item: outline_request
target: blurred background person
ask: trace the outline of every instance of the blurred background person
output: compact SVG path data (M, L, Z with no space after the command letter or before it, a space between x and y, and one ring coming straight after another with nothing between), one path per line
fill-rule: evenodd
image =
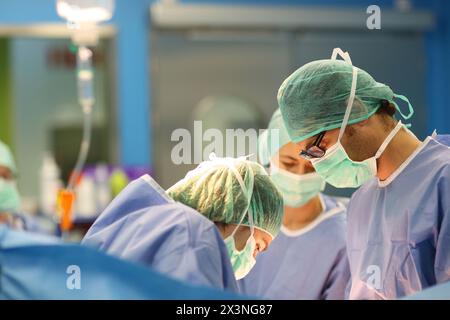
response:
M22 210L21 205L21 199L16 180L18 175L17 169L13 155L10 149L7 145L0 141L0 223L9 225L11 227L18 230L25 230L30 232L45 233L49 233L49 229L45 222L48 221L42 221Z
M20 197L16 182L17 169L15 163L12 153L9 147L0 140L0 223L7 224L20 229L24 229L23 220L19 218L20 202Z

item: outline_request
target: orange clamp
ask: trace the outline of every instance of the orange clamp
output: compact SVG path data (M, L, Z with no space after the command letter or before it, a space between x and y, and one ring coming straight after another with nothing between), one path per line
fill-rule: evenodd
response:
M75 199L75 195L73 191L69 191L65 189L60 191L59 196L58 202L60 210L60 226L62 231L68 231L72 228L73 224L72 219L73 206Z

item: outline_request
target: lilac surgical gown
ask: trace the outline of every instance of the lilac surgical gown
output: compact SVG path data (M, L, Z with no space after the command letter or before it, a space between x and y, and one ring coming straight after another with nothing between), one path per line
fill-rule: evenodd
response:
M309 225L297 231L290 231L283 227L280 233L269 246L268 250L258 255L256 265L245 278L239 281L240 293L271 299L284 299L288 300L301 299L309 300L316 299L344 299L346 286L349 280L349 272L345 241L345 234L346 222L345 207L329 196L321 195L324 211Z
M426 288L450 280L450 149L429 136L416 151L384 182L375 177L358 189L351 198L348 208L348 224L347 245L351 274L351 281L347 292L349 299L394 299L413 294Z

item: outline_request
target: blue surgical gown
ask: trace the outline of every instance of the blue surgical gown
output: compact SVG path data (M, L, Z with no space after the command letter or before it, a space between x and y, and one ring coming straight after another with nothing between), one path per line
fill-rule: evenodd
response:
M94 223L85 236L82 243L99 249L119 257L146 265L162 273L191 284L208 286L237 292L237 285L225 244L216 226L209 220L191 208L170 199L165 192L150 176L146 175L129 184L110 204Z
M53 238L21 231L14 231L5 226L0 226L0 299L237 299L237 296L214 289L189 286L141 266L109 256L96 250L75 244L64 244Z
M445 146L450 146L450 135L437 135L435 138L436 140L442 144L447 145Z
M346 251L345 238L346 219L345 207L326 195L322 195L321 198L325 208L315 221L299 231L290 231L282 227L280 234L274 239L267 251L260 253L257 257L257 262L255 266L246 277L239 281L241 293L271 299L286 299L290 300L299 299L344 299L345 289L349 279L349 270Z
M351 198L348 208L348 223L347 246L352 279L347 294L350 299L394 299L415 293L435 284L450 281L450 149L429 136L416 151L386 180L381 182L375 177L362 186Z
M450 300L450 281L445 283L434 286L426 289L420 292L406 297L402 299L404 300Z
M40 218L24 213L14 213L14 217L21 227L20 229L26 231L33 233L49 234L53 232L57 228L54 226L52 231L51 226L55 224L49 219L44 218ZM48 225L46 229L43 223L43 221L47 222Z

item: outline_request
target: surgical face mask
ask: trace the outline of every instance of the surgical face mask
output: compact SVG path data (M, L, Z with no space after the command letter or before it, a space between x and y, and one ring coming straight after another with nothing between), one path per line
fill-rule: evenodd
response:
M0 212L17 212L20 207L20 198L15 182L7 180L0 178Z
M254 257L254 253L256 246L256 241L253 235L254 231L253 227L251 227L251 234L248 239L244 248L240 251L237 250L235 242L234 235L239 226L238 226L229 237L227 237L224 241L226 245L228 253L235 276L237 280L239 280L245 277L255 265L256 261Z
M345 150L339 140L334 146L330 148L322 158L316 159L312 159L311 161L316 171L330 184L338 188L357 188L376 175L377 171L377 160L381 155L389 143L403 126L403 124L399 120L396 126L384 141L374 156L360 162L354 161L349 158Z
M324 190L325 186L325 182L324 179L314 172L301 175L292 173L279 167L272 163L270 164L270 176L283 195L284 204L289 207L299 207L306 203L320 192Z
M389 143L403 126L400 120L396 126L383 142L374 156L363 161L358 162L351 160L343 147L341 143L341 139L345 131L353 104L354 100L357 80L357 68L353 66L352 81L350 95L342 124L340 130L337 143L327 150L325 155L321 158L311 159L311 162L318 174L328 183L338 188L357 188L376 175L377 171L377 165L376 161L381 155ZM343 56L344 60L351 64L348 54L346 52ZM335 52L333 56L335 59Z

